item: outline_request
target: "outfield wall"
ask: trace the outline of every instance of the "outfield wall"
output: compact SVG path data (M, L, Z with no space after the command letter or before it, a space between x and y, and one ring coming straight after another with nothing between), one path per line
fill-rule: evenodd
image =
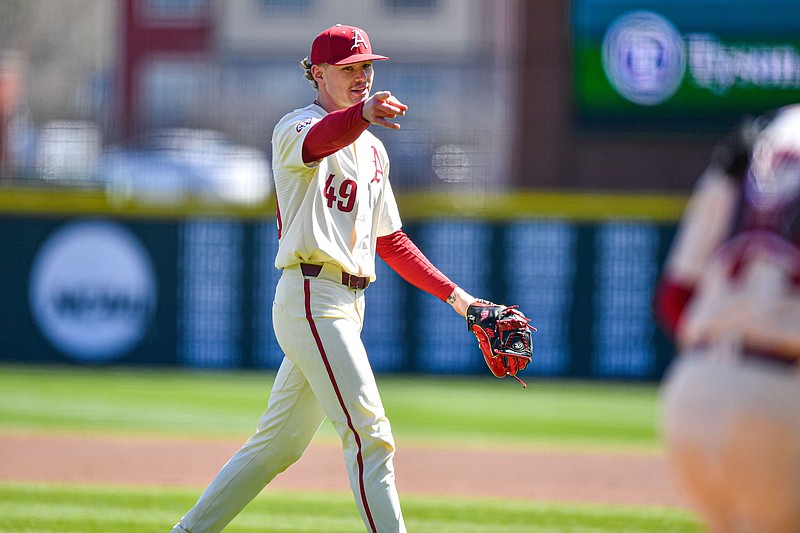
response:
M203 368L276 368L282 356L271 331L271 300L279 272L272 266L277 244L272 206L233 211L210 205L112 206L101 194L6 190L0 192L0 243L3 253L0 360L45 363L176 365ZM500 302L519 304L540 331L534 334L535 360L525 374L541 376L646 380L660 379L672 355L672 348L655 327L650 312L652 289L685 200L679 197L573 194L542 192L486 197L427 194L399 198L407 233L442 271L473 294ZM378 281L367 290L367 316L363 336L376 372L487 373L473 336L449 306L407 284L379 260Z

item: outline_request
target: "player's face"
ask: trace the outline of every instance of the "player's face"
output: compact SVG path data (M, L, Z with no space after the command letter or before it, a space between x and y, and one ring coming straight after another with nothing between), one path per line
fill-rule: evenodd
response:
M319 87L318 99L328 111L326 103L335 109L344 109L368 98L371 88L374 75L371 61L337 66L333 65L325 65L321 70L321 76L317 79Z

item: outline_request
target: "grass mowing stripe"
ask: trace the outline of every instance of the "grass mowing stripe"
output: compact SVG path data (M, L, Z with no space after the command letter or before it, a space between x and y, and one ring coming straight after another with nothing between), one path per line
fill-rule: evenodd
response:
M549 443L594 447L605 445L656 448L657 387L648 385L530 380L530 388L524 392L512 383L491 378L440 378L379 375L383 399L399 440L468 444L473 443ZM92 430L99 433L196 434L221 437L249 435L266 403L274 374L267 372L201 372L182 370L157 371L140 369L24 366L0 366L0 431L22 428L40 431ZM501 533L544 532L701 532L697 519L683 510L545 504L523 501L467 500L413 496L402 498L408 529L417 532ZM0 484L0 532L46 532L165 531L194 503L200 491L157 488L147 489L124 487L20 486ZM286 493L269 490L246 509L226 531L238 532L347 532L364 530L350 494Z
M658 448L656 421L658 396L655 385L530 380L530 387L524 391L513 383L492 378L442 378L382 375L378 378L384 403L398 438L409 440L474 442L555 443L566 445ZM203 372L183 370L154 370L111 368L49 367L0 365L0 429L69 430L136 433L187 434L243 438L251 433L266 404L274 375L269 372ZM322 434L335 438L332 428L323 427Z
M591 505L563 505L507 500L464 499L413 496L403 498L404 513L409 530L419 533L520 533L534 531L548 533L608 533L622 531L636 533L697 533L703 530L696 518L683 510L660 508L634 508ZM0 484L0 532L54 532L97 533L109 531L165 532L195 500L199 494L196 489L25 485ZM362 531L363 527L350 494L336 493L266 491L250 504L225 532L304 533Z
M163 372L144 370L94 368L6 366L0 368L0 426L36 429L85 430L169 433L190 433L225 436L249 434L267 403L272 374L267 373L210 373L167 370Z

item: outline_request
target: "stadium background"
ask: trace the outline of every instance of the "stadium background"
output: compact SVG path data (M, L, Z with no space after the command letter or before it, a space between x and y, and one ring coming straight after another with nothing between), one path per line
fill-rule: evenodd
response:
M314 96L297 65L313 36L335 21L366 27L375 48L393 59L377 67L376 88L389 89L411 107L400 131L379 132L392 158L392 179L408 233L443 271L474 294L523 307L536 323L536 362L527 372L540 376L657 380L668 364L673 350L654 325L649 309L652 288L692 182L702 170L715 139L745 113L756 113L800 97L800 39L791 24L800 9L788 1L732 2L579 0L542 5L519 1L403 0L117 0L32 0L0 3L0 244L2 250L0 361L89 364L172 365L206 368L276 368L281 356L271 332L270 307L278 272L271 266L277 240L269 170L271 129L280 116ZM486 372L460 319L379 264L379 281L367 293L368 316L363 336L377 372L471 373ZM634 41L627 51L609 50L609 29L630 13L656 14L682 38L683 76L671 92L643 104L611 75L614 54L637 59L660 75L651 44ZM704 55L695 58L687 43L704 44Z

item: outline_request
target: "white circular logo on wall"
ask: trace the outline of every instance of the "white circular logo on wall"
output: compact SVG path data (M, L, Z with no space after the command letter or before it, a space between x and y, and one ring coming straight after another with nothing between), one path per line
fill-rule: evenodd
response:
M148 252L136 237L125 227L117 223L102 221L80 221L67 224L52 234L42 246L33 261L29 289L29 301L34 319L45 337L56 348L74 359L92 362L110 361L128 353L146 334L156 306L157 292L154 270Z
M649 11L634 11L622 15L611 24L604 37L602 47L602 61L607 78L620 95L632 102L648 106L660 104L668 99L676 92L682 81L685 73L686 61L684 41L675 27L665 17Z

